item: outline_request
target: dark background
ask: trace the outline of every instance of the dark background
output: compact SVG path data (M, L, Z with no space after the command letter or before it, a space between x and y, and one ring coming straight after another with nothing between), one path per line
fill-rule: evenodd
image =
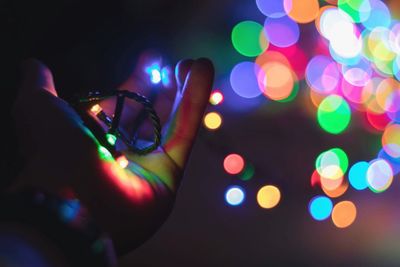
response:
M357 266L398 266L400 262L400 248L398 240L400 236L399 184L396 178L391 188L383 194L350 190L338 200L353 200L359 211L354 225L339 231L331 221L315 222L306 210L309 200L321 191L310 187L310 180L316 156L324 150L337 146L342 147L348 154L351 162L372 159L378 150L380 135L363 129L363 118L355 116L351 128L343 135L331 136L319 129L308 107L305 84L301 83L299 96L295 102L284 104L273 104L258 98L251 109L237 111L230 107L229 99L220 107L210 107L209 110L219 110L224 116L224 125L219 131L211 132L201 129L171 216L162 228L145 244L122 259L121 266ZM244 58L235 53L230 43L230 30L239 21L249 19L264 22L253 0L187 1L181 0L171 1L151 0L129 1L78 1L74 0L42 1L16 0L1 2L1 19L2 66L1 75L5 126L10 124L9 112L19 79L18 65L25 58L33 56L45 62L53 70L57 88L64 95L89 88L110 88L122 82L131 71L140 52L149 48L159 51L171 65L182 58L211 57L216 67L215 87L230 93L227 78L233 65ZM223 158L229 153L239 153L255 166L255 175L252 180L244 182L225 173L222 167ZM271 183L278 185L282 193L281 203L273 210L263 210L257 205L255 196L260 186ZM7 171L18 170L15 135L8 127L3 127L8 138L4 145L2 168ZM240 185L246 190L247 198L241 206L235 207L228 206L223 199L227 187L234 184ZM302 46L310 56L313 39L309 32L313 25L305 25L302 29ZM13 174L4 172L3 183Z

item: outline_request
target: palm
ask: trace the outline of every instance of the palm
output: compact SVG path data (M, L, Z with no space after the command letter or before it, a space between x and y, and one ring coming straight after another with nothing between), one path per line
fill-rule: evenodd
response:
M56 191L64 187L71 187L78 197L87 207L99 225L111 235L119 252L125 252L139 245L155 232L169 214L193 142L207 102L213 76L213 71L209 61L202 60L198 61L182 61L178 67L175 81L165 94L159 97L155 107L163 123L167 123L162 145L156 150L144 156L134 154L129 151L122 151L131 164L123 170L115 161L102 160L98 152L98 144L80 121L76 113L57 97L49 70L40 70L26 79L16 104L16 119L21 131L31 134L21 137L21 142L31 144L23 152L33 158L28 164L20 180L21 185L32 185L45 189ZM134 104L127 107L128 113L120 126L129 129L131 119L136 113ZM132 91L141 81L133 76L121 87ZM108 100L100 104L106 109L112 106L112 100ZM63 153L59 152L60 143L64 139ZM43 95L43 89L48 90ZM139 92L146 95L146 91ZM30 146L35 147L32 152ZM77 154L77 147L81 148Z

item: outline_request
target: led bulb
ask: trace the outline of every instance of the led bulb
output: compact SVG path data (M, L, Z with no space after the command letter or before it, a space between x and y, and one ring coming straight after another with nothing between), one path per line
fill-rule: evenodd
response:
M102 110L101 106L97 104L95 104L90 110L93 114L97 116Z
M117 162L120 166L122 168L126 168L129 164L129 162L126 157L122 155L123 156L118 157L116 161L117 161Z
M109 144L113 146L115 145L117 139L115 135L111 134L106 134L106 138Z

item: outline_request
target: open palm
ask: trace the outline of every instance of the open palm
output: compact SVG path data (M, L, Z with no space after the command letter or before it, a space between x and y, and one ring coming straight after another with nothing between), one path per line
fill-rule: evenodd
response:
M175 74L170 77L170 87L158 97L155 108L166 125L161 147L151 153L143 156L127 151L121 151L130 163L124 168L114 159L102 151L98 142L74 110L65 101L58 97L50 70L38 61L29 61L25 67L25 76L16 102L14 111L21 150L27 162L14 184L13 191L25 186L31 186L59 194L67 189L73 192L80 199L103 230L110 234L117 250L121 254L131 250L141 244L151 236L165 220L171 210L175 197L187 160L207 103L213 80L213 66L207 59L185 60L178 63ZM136 91L141 82L135 74L120 87L126 90ZM121 126L129 130L131 117L137 116L133 105L127 107L128 113L121 122ZM112 100L107 100L100 105L106 109L112 106ZM146 91L138 91L146 96Z

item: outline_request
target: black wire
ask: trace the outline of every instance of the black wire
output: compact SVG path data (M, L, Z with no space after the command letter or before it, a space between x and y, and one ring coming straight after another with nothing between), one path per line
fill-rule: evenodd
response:
M92 91L83 97L79 97L77 101L75 101L75 106L79 106L81 104L100 101L112 97L117 96L117 102L114 115L112 119L102 111L96 116L109 127L108 133L114 134L116 137L121 139L128 149L137 154L144 155L149 153L158 148L161 143L161 122L149 99L144 96L137 93L126 90L115 90L107 93L102 93L98 91ZM137 129L141 126L136 124L144 123L143 114L147 115L152 123L154 135L153 142L151 145L141 148L135 145L135 142L130 139L118 126L121 118L125 97L133 100L143 105L144 108L140 114L140 120L135 122L134 128ZM104 142L105 138L101 137L99 141ZM105 146L109 148L110 147L106 142Z

